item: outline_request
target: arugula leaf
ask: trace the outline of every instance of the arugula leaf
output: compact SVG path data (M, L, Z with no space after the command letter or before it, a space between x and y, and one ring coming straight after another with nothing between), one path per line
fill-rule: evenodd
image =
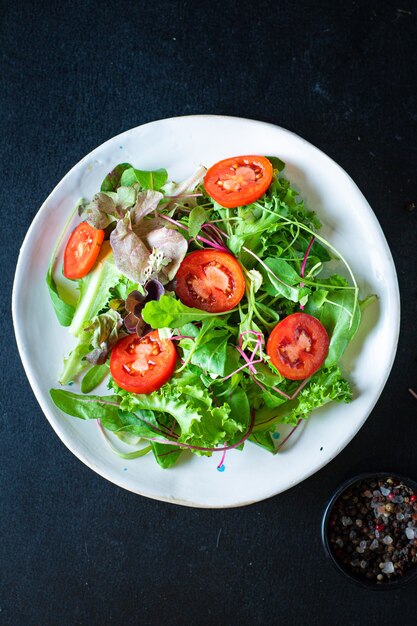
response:
M153 412L148 410L138 410L134 412L128 411L120 410L115 414L105 415L101 421L104 427L117 435L122 440L128 442L134 437L140 438L144 437L157 438L166 438L158 431L159 427L156 418Z
M250 435L249 440L270 452L274 452L275 448L275 445L272 439L271 435L271 431L267 430L268 431L259 431L255 432Z
M199 234L201 227L207 220L207 214L204 208L200 206L195 206L191 211L188 221L188 225L189 233L190 237L195 238Z
M155 442L150 442L154 456L158 464L164 469L168 469L174 465L175 465L179 457L183 452L180 448L166 444Z
M227 347L229 335L228 335L227 331L218 331L210 334L210 338L196 349L191 359L191 363L197 365L203 369L204 371L215 375L224 376L227 359Z
M179 328L190 322L196 322L216 318L220 315L230 313L230 311L220 314L214 314L195 308L188 307L178 300L170 296L164 295L157 301L151 301L146 304L142 312L142 316L145 322L149 324L153 329L169 327L172 328Z
M166 183L168 178L168 174L166 170L162 168L154 171L147 171L130 168L123 172L121 179L121 185L130 186L138 182L142 189L155 190L161 189Z
M272 271L274 276L263 267L260 269L264 278L264 288L267 293L273 296L280 295L294 302L299 302L305 296L309 294L309 289L302 287L293 287L293 285L299 284L302 279L290 264L286 261L280 258L275 258L269 257L264 260L265 265Z
M100 191L104 192L115 191L120 184L120 180L124 172L133 167L128 163L120 163L111 170L107 175L103 181L101 185Z
M103 380L109 372L109 364L105 363L101 365L95 365L91 367L83 378L81 382L81 391L85 394L89 393L99 385Z
M120 397L116 395L111 395L102 397L76 394L62 389L50 389L50 394L54 403L59 409L68 414L75 417L86 420L91 419L116 419L119 411Z
M274 169L281 171L285 168L286 164L282 160L277 157L273 156L267 156L266 158L270 161Z
M359 326L361 318L361 311L356 302L354 289L332 289L332 283L338 286L348 286L347 280L337 275L322 281L329 288L319 290L315 293L314 297L310 298L305 308L305 312L317 317L321 322L325 328L330 338L329 350L324 365L326 367L330 367L338 363L348 345L355 334Z

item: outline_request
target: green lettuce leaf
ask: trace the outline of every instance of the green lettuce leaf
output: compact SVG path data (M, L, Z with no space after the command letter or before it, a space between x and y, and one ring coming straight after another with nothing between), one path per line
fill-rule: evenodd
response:
M69 330L73 335L78 336L84 328L86 323L101 311L105 306L110 298L111 290L119 282L121 275L114 263L113 254L109 251L109 247L103 244L99 257L93 269L89 274L79 281L79 298L75 313L70 326Z
M312 411L326 404L331 401L344 402L350 402L352 399L352 390L347 380L343 377L339 368L333 367L319 370L297 396L294 400L289 400L285 401L279 406L275 408L263 408L257 411L255 421L254 432L261 430L269 430L277 423L284 423L296 425L300 419L307 419L310 415Z

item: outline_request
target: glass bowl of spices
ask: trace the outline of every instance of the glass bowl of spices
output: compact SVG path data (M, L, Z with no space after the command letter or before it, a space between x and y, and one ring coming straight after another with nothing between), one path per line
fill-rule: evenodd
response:
M325 551L338 571L363 586L380 590L397 588L417 577L417 482L394 473L365 473L357 476L345 482L337 489L326 508L322 525L322 538Z

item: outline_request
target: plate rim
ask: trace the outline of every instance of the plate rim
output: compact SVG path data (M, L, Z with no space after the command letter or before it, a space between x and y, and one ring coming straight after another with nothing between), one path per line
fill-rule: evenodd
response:
M390 375L397 353L401 321L401 302L397 271L393 257L384 232L378 219L360 188L347 172L331 157L312 143L296 133L277 124L244 117L213 114L198 114L174 116L150 121L128 129L107 139L77 161L58 182L40 206L30 224L20 248L14 276L12 292L12 318L18 352L33 393L45 416L60 440L72 454L98 475L126 491L158 501L192 508L213 509L235 508L257 503L283 493L317 473L333 460L354 438L365 423L378 401ZM61 429L58 418L49 414L49 409L43 399L43 393L32 374L32 366L26 353L18 320L17 301L24 254L46 204L50 202L75 169L81 168L84 162L95 157L95 153L108 145L140 129L161 123L182 119L213 119L213 118L264 125L293 136L298 140L317 151L335 167L347 180L363 202L363 208L379 230L388 260L392 269L396 292L391 294L394 301L393 308L397 315L392 353L374 399L359 424L333 453L300 478L293 479L285 488L274 491L255 499L229 504L209 504L149 493L126 485L115 476L111 475L104 469L96 467L93 461L76 447Z

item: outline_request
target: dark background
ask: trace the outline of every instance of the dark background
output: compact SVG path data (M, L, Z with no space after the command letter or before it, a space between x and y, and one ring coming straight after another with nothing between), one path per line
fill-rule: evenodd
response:
M417 477L417 404L406 390L417 383L416 307L417 211L405 211L404 202L417 200L416 166L417 146L417 4L412 1L229 1L204 4L189 2L2 1L0 5L1 69L0 73L1 229L0 264L3 280L1 305L2 376L0 546L0 623L9 625L266 624L306 625L416 623L417 600L416 583L395 592L366 592L344 580L325 559L320 540L320 522L325 501L341 480L361 470L390 469ZM402 327L397 358L386 388L368 421L348 447L322 471L286 493L247 508L227 510L194 510L152 501L121 490L89 470L65 448L42 415L20 363L13 334L9 302L18 249L39 206L65 173L84 155L111 136L151 120L192 113L211 113L241 116L276 123L298 133L334 158L356 181L373 208L385 232L397 266L402 298Z

